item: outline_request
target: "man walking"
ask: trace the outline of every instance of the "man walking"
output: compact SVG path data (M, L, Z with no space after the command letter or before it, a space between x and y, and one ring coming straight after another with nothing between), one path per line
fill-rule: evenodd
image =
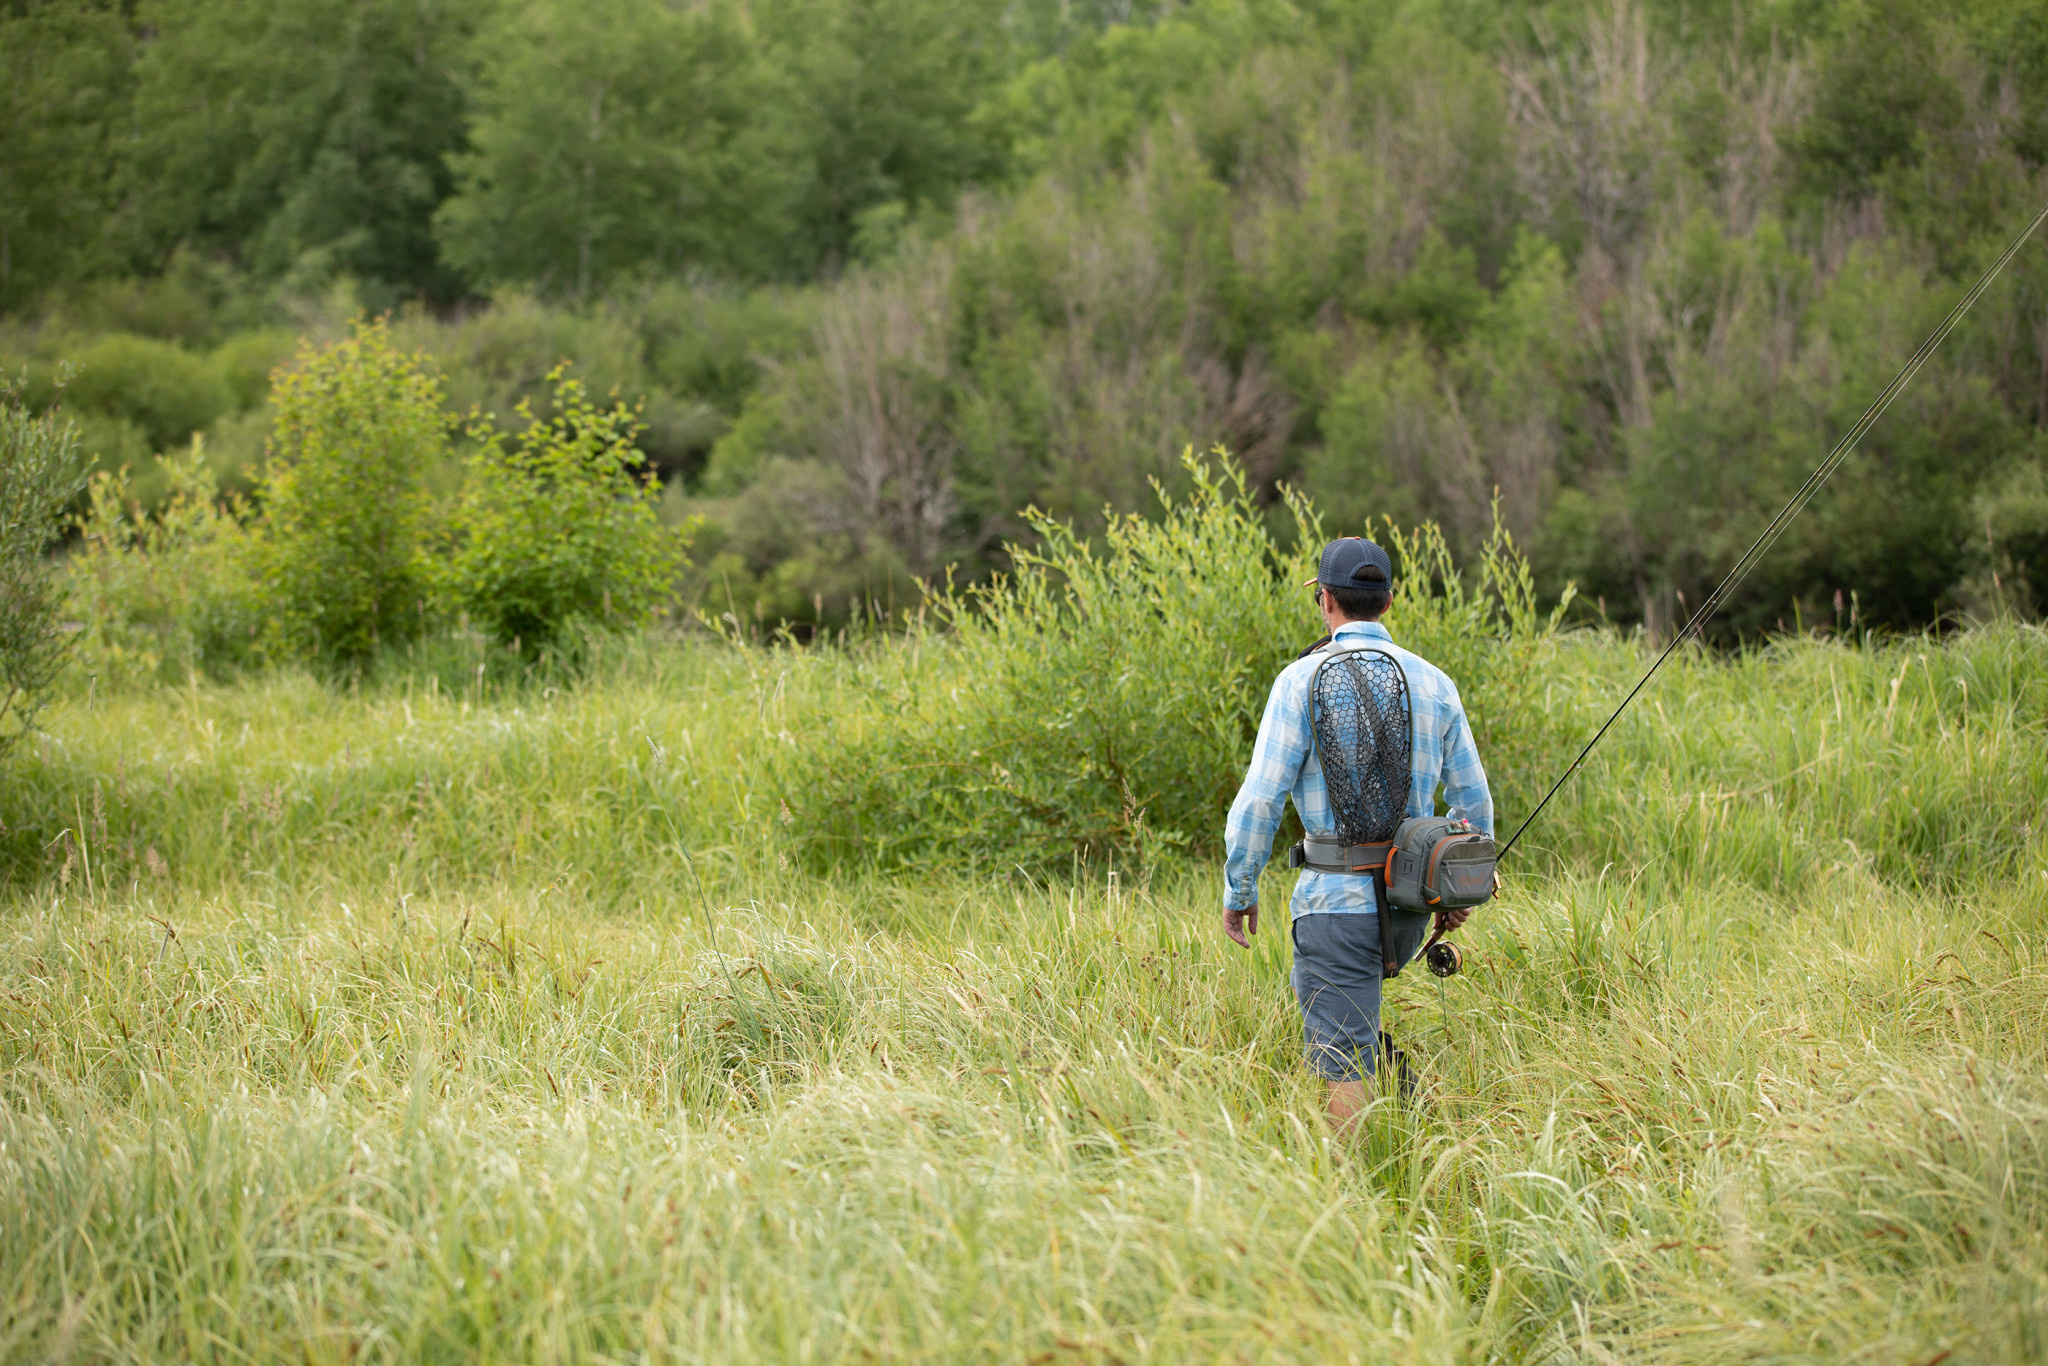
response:
M1437 784L1443 785L1450 816L1466 819L1489 837L1493 834L1493 803L1456 686L1440 669L1394 643L1379 620L1392 599L1392 564L1384 548L1354 536L1330 542L1321 555L1314 594L1330 640L1283 670L1272 687L1248 770L1228 815L1224 931L1243 948L1258 927L1258 882L1288 797L1293 800L1312 848L1341 845L1324 772L1316 761L1309 689L1325 652L1372 648L1398 661L1412 718L1405 816L1431 816ZM1329 1083L1328 1111L1335 1124L1346 1127L1365 1102L1365 1080L1375 1068L1384 967L1379 916L1381 871L1319 870L1313 857L1294 888L1291 906L1294 959L1292 983L1303 1013L1306 1057L1311 1068ZM1470 912L1456 909L1443 915L1447 928L1456 928ZM1396 793L1403 775L1387 774Z

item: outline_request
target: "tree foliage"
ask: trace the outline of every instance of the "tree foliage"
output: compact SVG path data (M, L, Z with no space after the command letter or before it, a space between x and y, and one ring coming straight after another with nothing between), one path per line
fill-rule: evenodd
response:
M81 487L84 475L72 422L56 411L33 413L23 401L17 383L0 387L0 759L29 731L68 650L60 618L64 596L54 568L43 554L61 532L66 506Z
M656 0L603 0L597 7L530 0L506 7L482 36L473 150L459 159L459 189L441 211L440 230L450 260L479 282L517 280L578 300L624 274L706 268L747 279L802 277L880 242L912 211L948 208L962 186L991 177L1001 166L997 140L974 116L987 83L1000 73L1006 44L993 6L913 0L795 0L750 12L728 2L687 9Z
M1592 611L1661 628L1710 584L2048 189L2048 9L2038 0L1860 0L1832 6L1735 0L1418 0L1393 7L1217 0L1186 6L911 0L454 0L424 8L403 0L151 0L134 11L89 0L29 0L0 10L14 139L0 197L0 350L88 363L71 405L87 446L111 467L184 442L197 424L230 488L260 424L231 333L305 323L331 337L367 301L422 300L394 326L439 359L458 405L545 411L556 361L643 406L638 448L671 489L663 516L706 515L689 590L767 624L868 614L948 566L983 577L1038 534L1018 511L1032 504L1091 534L1185 480L1177 453L1221 442L1239 455L1263 505L1305 488L1339 525L1434 519L1468 562L1501 515L1553 594L1576 579ZM2048 411L2048 270L2039 247L2020 256L1725 618L1732 634L1831 615L1840 595L1863 622L1911 626L1998 602L2023 568Z
M261 275L317 285L347 274L404 295L448 299L460 291L432 241L432 216L454 186L450 159L463 148L470 39L488 7L480 0L292 0L149 0L138 16L149 34L136 68L135 131L125 148L120 220L134 260L159 264L180 244L228 257Z
M325 348L304 345L292 367L281 370L274 388L275 426L259 489L263 533L252 546L271 633L283 651L340 663L362 662L380 645L404 642L424 618L427 581L420 549L428 503L423 474L446 456L451 424L443 409L440 384L419 358L394 347L385 321L360 322L347 338Z
M134 39L118 5L97 0L28 0L0 8L0 130L4 130L5 152L0 157L0 309L15 309L68 280L109 269L107 214L113 198L117 139L133 85Z
M762 68L741 15L727 4L687 10L656 0L602 0L594 5L514 4L484 35L473 150L458 160L459 191L441 210L440 231L450 260L479 282L522 281L579 299L623 272L704 266L758 276L782 267L791 203L803 176L790 130L755 114L788 98Z
M476 447L465 461L468 476L453 527L456 543L445 569L445 587L456 605L501 642L546 646L575 624L606 628L644 624L672 595L690 529L663 526L655 516L660 486L644 476L644 459L633 445L639 419L620 402L605 410L591 404L584 385L562 366L551 372L552 414L538 417L529 401L519 405L525 428L509 448L499 431L478 427Z

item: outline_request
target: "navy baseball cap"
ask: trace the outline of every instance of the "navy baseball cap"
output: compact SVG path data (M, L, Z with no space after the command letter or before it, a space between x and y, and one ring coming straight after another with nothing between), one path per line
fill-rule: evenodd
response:
M1393 583L1393 567L1390 557L1382 547L1364 537L1348 537L1328 542L1321 556L1318 574L1302 586L1319 583L1325 586L1348 589L1383 588L1391 590Z

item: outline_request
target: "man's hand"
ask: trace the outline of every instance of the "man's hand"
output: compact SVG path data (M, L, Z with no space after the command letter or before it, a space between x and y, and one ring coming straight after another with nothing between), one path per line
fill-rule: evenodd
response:
M1257 902L1245 908L1226 908L1223 914L1223 927L1228 937L1241 947L1250 948L1248 935L1256 935L1259 915Z

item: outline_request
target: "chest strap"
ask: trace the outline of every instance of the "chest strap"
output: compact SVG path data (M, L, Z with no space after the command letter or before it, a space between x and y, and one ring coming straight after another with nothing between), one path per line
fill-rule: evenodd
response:
M1395 846L1392 842L1364 844L1346 844L1339 837L1310 835L1290 848L1288 858L1290 868L1306 868L1325 873L1383 873Z

